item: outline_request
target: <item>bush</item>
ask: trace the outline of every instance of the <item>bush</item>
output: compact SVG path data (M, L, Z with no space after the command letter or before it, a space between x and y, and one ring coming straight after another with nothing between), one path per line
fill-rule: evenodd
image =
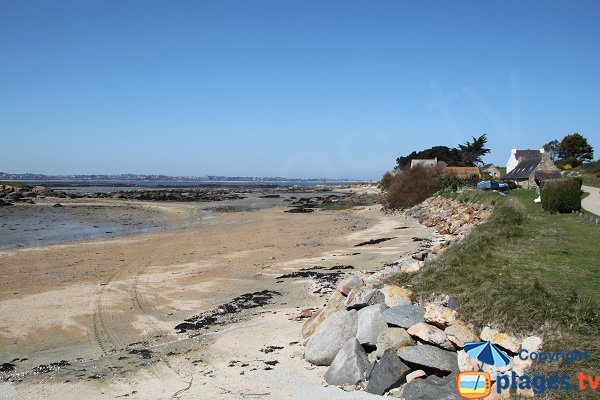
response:
M448 174L437 176L438 190L447 191L456 191L463 185L463 181L454 175Z
M380 181L378 185L382 190L388 190L393 180L394 176L391 172L386 172Z
M492 221L501 225L519 225L523 223L525 215L525 207L519 200L511 198L504 202L494 210L491 219Z
M439 188L438 174L435 169L421 166L416 166L412 168L406 168L397 173L392 177L385 195L385 200L388 206L392 208L407 208L420 203L435 193Z
M555 162L555 164L558 168L563 169L563 170L568 168L565 167L568 165L572 168L573 168L577 167L580 163L579 162L576 158L572 157L567 157L569 158L562 159Z
M562 178L560 179L554 179L543 181L541 189L541 199L543 210L553 213L557 212L564 213L581 209L581 193L582 179L574 179Z

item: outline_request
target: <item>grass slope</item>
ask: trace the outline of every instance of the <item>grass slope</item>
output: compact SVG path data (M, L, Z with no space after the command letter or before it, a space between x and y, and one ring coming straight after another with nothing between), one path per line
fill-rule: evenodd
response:
M491 193L479 194L481 202L496 203L495 211L488 222L479 226L463 241L454 245L435 262L428 264L416 274L400 274L390 280L396 283L410 286L415 294L425 296L431 293L455 294L460 298L460 312L464 319L480 327L491 324L517 334L541 333L545 339L544 351L565 351L588 348L593 356L591 361L569 365L565 363L540 366L536 373L547 375L571 375L573 380L579 371L596 375L600 369L600 315L597 302L600 291L600 226L584 222L572 214L561 215L544 213L539 204L534 204L535 190L514 190L505 198L498 200L499 195ZM454 196L459 200L473 201L473 191ZM589 393L568 393L567 398L585 398ZM564 394L549 391L544 395L557 397Z

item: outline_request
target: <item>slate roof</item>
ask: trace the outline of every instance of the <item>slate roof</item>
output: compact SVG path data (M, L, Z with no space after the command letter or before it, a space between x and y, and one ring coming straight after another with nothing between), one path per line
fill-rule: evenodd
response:
M533 157L531 158L525 157L520 161L514 169L506 174L503 179L528 179L538 166L541 161L541 157L537 158Z
M528 158L541 159L541 154L539 150L516 150L515 155L515 157L518 161L520 158Z

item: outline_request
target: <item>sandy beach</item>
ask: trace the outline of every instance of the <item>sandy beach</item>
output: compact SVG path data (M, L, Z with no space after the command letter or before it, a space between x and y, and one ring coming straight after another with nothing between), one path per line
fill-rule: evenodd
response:
M324 304L325 294L311 292L312 277L279 278L285 274L309 268L344 271L377 269L417 247L412 237L429 235L431 230L403 217L384 214L377 205L341 210L321 210L308 214L288 214L283 207L219 214L202 224L189 229L40 247L0 251L0 361L14 363L15 370L3 374L8 381L0 382L0 397L5 398L226 398L356 398L357 393L349 394L338 388L321 386L323 371L301 361L301 310ZM233 313L202 329L178 333L176 326L195 315L215 309L237 297L263 291L272 292L272 297L259 306ZM169 203L166 208L175 215L190 213L190 204ZM359 242L384 237L394 239L375 245L355 247Z

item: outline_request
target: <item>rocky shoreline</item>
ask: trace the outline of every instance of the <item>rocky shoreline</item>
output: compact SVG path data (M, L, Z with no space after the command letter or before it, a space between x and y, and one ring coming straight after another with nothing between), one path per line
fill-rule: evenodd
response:
M465 342L490 341L504 350L511 358L510 365L502 368L484 366L484 371L489 372L494 383L498 376L514 373L520 376L531 366L531 361L524 361L515 356L521 350L538 351L542 344L541 338L535 337L518 338L485 326L480 332L459 318L457 298L445 295L437 296L431 301L416 301L408 288L385 284L385 279L399 272L409 273L418 271L426 262L436 258L455 241L461 240L478 224L484 222L491 215L492 209L483 205L459 202L439 197L427 200L403 213L417 219L423 225L435 228L438 235L430 239L412 238L422 243L417 251L375 272L356 271L340 281L324 307L318 310L304 310L302 315L308 318L303 326L304 350L303 359L309 364L329 367L323 377L325 385L336 385L347 391L365 391L372 394L414 400L426 398L437 399L461 399L456 390L456 373L466 371L477 371L480 363L468 356L463 349ZM508 391L498 395L493 384L490 399L510 398ZM519 395L530 395L533 393L520 390Z

